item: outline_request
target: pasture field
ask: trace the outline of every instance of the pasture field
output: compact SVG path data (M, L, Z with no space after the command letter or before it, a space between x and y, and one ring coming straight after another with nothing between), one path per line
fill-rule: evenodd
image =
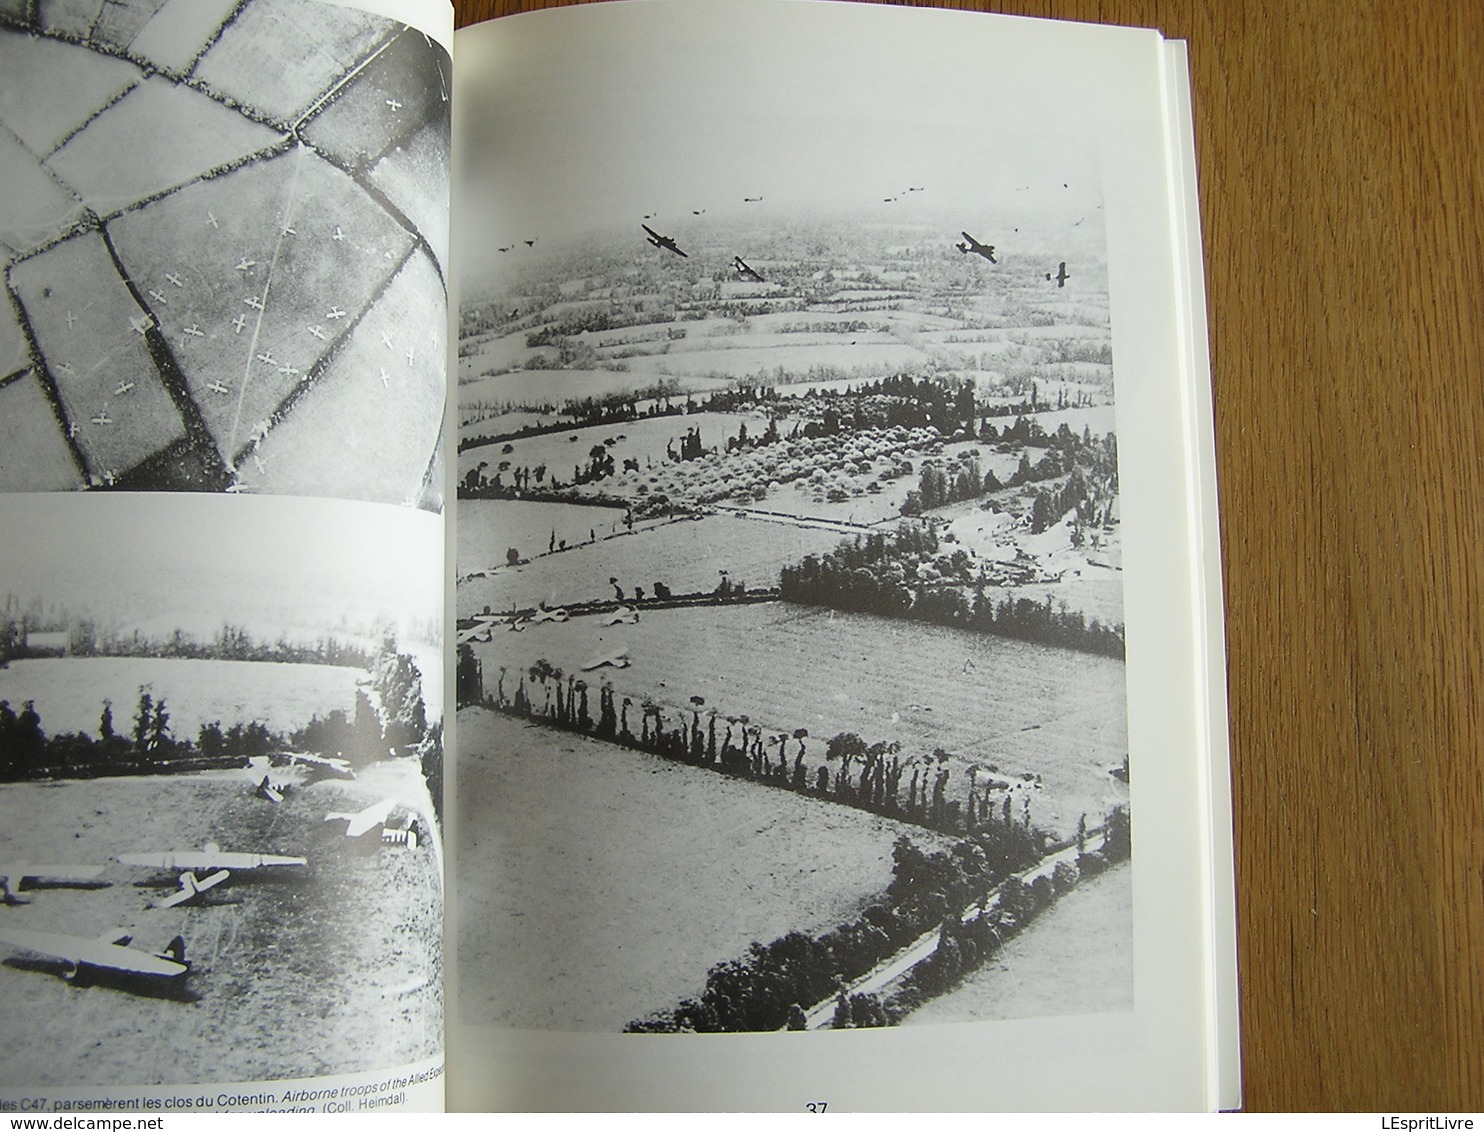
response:
M283 140L275 130L252 121L190 88L158 76L147 77L90 121L45 160L48 167L98 214L105 215L271 148ZM150 160L137 160L137 151L147 143ZM79 52L79 59L90 59L91 53Z
M0 671L0 694L17 712L27 700L33 700L47 736L80 731L97 738L104 699L112 700L114 730L123 736L131 733L141 685L146 687L156 702L164 699L174 736L195 742L201 725L220 720L225 729L236 723L261 722L274 731L288 732L307 724L314 715L325 716L335 708L354 713L356 681L368 677L364 669L318 665L165 658L86 657L15 660Z
M0 785L0 859L106 865L102 890L43 889L23 894L31 903L2 909L7 927L91 937L116 928L133 934L137 946L155 950L182 935L192 967L181 998L150 997L103 985L68 983L22 952L0 947L0 990L7 1020L0 1032L0 1087L95 1086L264 1080L357 1071L404 1064L438 1053L443 1043L442 880L435 844L408 853L348 840L341 824L324 822L326 812L356 810L388 796L430 827L429 800L414 762L374 764L356 781L298 785L277 806L256 798L248 771ZM306 856L310 867L296 879L231 878L198 906L149 908L176 887L175 874L116 864L117 855L199 848L214 840L224 849Z
M35 370L0 386L0 486L6 491L62 491L81 487L83 482L60 430L36 428L35 421L49 418L52 411Z
M767 427L767 418L754 414L694 413L625 421L518 439L508 442L513 452L503 453L504 444L470 449L459 454L459 476L483 462L489 464L485 474L491 478L501 462L509 461L512 467L546 465L548 481L554 477L570 485L574 466L588 467L592 448L602 445L612 458L618 471L626 458L637 460L642 470L651 464L663 466L668 462L667 445L679 452L681 440L693 429L699 430L702 447L724 449L727 437L735 437L744 422L752 435L760 435ZM595 490L608 490L614 482L606 479L593 486Z
M291 412L260 442L252 456L235 453L243 483L278 494L321 495L376 501L395 497L422 482L442 435L446 390L444 382L444 328L439 314L443 288L429 254L417 247L376 302L338 344L338 350L318 370L313 384L305 389ZM434 495L442 503L442 478L434 484ZM338 437L334 445L322 442L325 436Z
M904 832L925 848L943 848L947 839L864 812L772 789L568 733L551 732L481 708L460 711L456 874L459 1022L528 1029L617 1032L630 1021L703 991L707 969L794 929L818 932L849 920L890 882L893 839Z
M634 374L680 378L687 385L696 377L748 378L756 376L775 377L780 372L807 373L810 368L828 366L881 372L909 367L923 362L928 357L922 351L900 342L880 339L876 340L839 343L831 341L814 344L784 344L756 347L742 338L722 348L709 347L636 356L625 360Z
M473 358L460 358L460 403L478 401L509 405L513 408L559 407L566 401L628 392L654 384L654 374L604 370L523 370L483 377L470 366ZM726 381L695 378L682 382L682 391L694 391L702 395L726 386Z
M622 670L604 668L585 675L591 684L611 680L618 697L631 696L630 729L639 728L639 706L647 696L667 708L669 725L691 712L690 696L704 696L703 724L712 708L723 717L746 714L769 735L808 728L809 764L823 764L824 743L838 732L855 731L867 742L897 741L903 758L924 758L940 746L951 756L949 798L964 796L969 767L996 765L1000 777L1040 775L1031 806L1034 823L1064 835L1072 832L1084 812L1092 825L1115 805L1128 803L1128 788L1107 773L1127 754L1125 668L1120 660L933 625L777 603L647 611L635 625L602 626L600 616L529 626L521 634L498 630L490 643L473 646L482 663L486 693L494 695L501 667L506 666L505 696L514 696L517 675L542 658L573 675L592 659L626 650L630 664Z
M288 124L378 44L386 39L394 25L372 14L325 9L309 5L282 6L248 5L204 55L193 74L212 92L257 107L260 112ZM272 83L264 83L264 75L274 76Z
M68 43L8 30L0 34L0 71L13 75L28 73L27 83L7 83L0 91L0 119L33 154L45 157L79 127L139 81L138 68L125 61L96 53L87 58Z
M588 542L590 531L599 541L623 530L625 511L615 508L513 500L461 500L458 507L457 558L460 572L500 567L505 569L507 548L516 548L522 557L531 558L547 553L553 538L572 547Z
M930 1024L1133 1011L1134 1005L1132 867L1126 862L1097 877L1084 881L1040 916L979 969L966 976L953 990L922 1005L903 1020L903 1025Z
M138 286L160 296L149 301L223 457L233 461L255 426L273 424L283 399L306 382L343 341L358 315L378 294L409 254L413 238L347 176L304 147L216 178L192 184L116 221L109 229L123 263ZM409 333L405 328L384 363L400 377ZM388 320L425 316L415 307L370 315ZM384 400L368 391L362 398L374 412ZM364 379L385 395L374 368ZM342 318L327 317L332 309L347 312ZM204 222L208 214L217 218L216 227ZM435 277L433 295L443 293ZM332 238L338 227L347 238Z
M650 527L636 526L635 531L540 557L517 567L500 566L483 577L463 578L457 589L458 616L466 618L488 606L494 611L534 607L543 600L553 605L614 598L614 589L607 579L615 576L627 595L640 585L651 595L655 581L663 582L675 594L713 591L724 577L754 589L777 586L782 566L794 564L807 554L832 550L841 539L840 531L756 521L721 514L698 520L683 520ZM467 566L461 558L460 572Z
M186 429L170 396L158 378L142 335L131 329L131 320L144 316L114 267L108 248L98 233L87 233L61 243L11 268L9 285L26 310L37 344L57 379L61 401L75 432L75 442L93 472L128 469L140 458L183 437ZM121 380L133 383L133 388L118 394Z

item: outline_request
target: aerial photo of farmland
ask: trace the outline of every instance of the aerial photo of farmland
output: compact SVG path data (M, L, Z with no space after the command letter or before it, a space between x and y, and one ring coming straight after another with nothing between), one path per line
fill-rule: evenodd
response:
M731 30L656 5L655 43L599 65L603 13L544 38L539 21L516 22L457 78L472 126L455 214L471 224L460 311L457 551L458 666L457 939L462 1022L520 1029L650 1033L836 1029L1133 1010L1131 831L1113 323L1098 155L1065 105L1025 98L1038 79L1015 64L945 73L904 93L870 58L811 58L806 79L781 60L743 74L728 65ZM780 5L747 33L793 43L810 14ZM984 85L983 117L965 124L958 81ZM541 82L547 70L584 75L574 89ZM521 60L503 84L493 62Z
M395 20L313 0L71 0L0 4L0 272L0 491L161 490L307 495L381 501L436 510L442 507L450 61L443 47Z
M422 511L336 501L177 495L67 493L0 496L0 828L0 990L8 1021L0 1035L0 1089L282 1080L406 1065L441 1054L443 1038L441 519Z

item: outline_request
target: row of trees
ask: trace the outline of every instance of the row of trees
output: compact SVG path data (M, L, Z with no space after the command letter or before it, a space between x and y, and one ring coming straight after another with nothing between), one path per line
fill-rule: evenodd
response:
M167 770L221 768L240 765L245 759L283 747L283 739L260 723L236 724L224 730L219 721L201 726L197 741L175 737L169 709L165 697L156 698L148 686L140 686L133 718L121 722L115 719L112 700L103 700L96 737L86 732L47 735L33 701L27 700L18 714L6 700L0 700L0 780L13 781L49 777L91 777L107 775L156 773Z
M1123 628L1086 617L1081 611L1054 607L1050 594L1041 602L1006 595L996 602L989 593L985 574L975 571L972 559L963 551L941 552L938 536L930 525L904 523L893 536L874 534L845 541L834 552L807 556L799 565L782 568L779 597L795 603L923 621L1119 658L1124 656Z
M806 1028L805 1009L836 995L835 1028L888 1025L898 1021L907 1008L947 989L1062 891L1075 884L1082 860L1090 873L1106 867L1115 852L1127 857L1127 811L1117 810L1108 820L1104 847L1095 854L1081 853L1078 865L1058 865L1059 890L1044 876L1028 886L1013 876L1035 865L1045 854L1047 835L1041 830L988 820L947 850L925 851L903 835L893 847L893 878L885 893L858 917L818 936L794 930L765 945L754 941L744 956L712 966L701 995L627 1024L626 1033L751 1032ZM847 994L844 988L937 926L942 934L935 953L916 967L897 998ZM982 913L964 924L962 914L978 901ZM998 898L992 911L988 906L997 889Z
M575 674L567 674L544 659L513 675L502 666L492 694L486 692L481 667L469 644L459 646L455 679L459 706L479 705L521 718L722 773L813 796L947 833L960 834L987 822L1030 827L1028 801L1019 815L1013 813L1006 781L987 776L981 787L974 771L958 797L950 797L951 771L948 754L941 747L926 755L904 757L897 742L870 743L854 732L841 732L825 743L823 760L808 761L808 728L769 731L745 716L723 716L700 696L692 696L688 710L678 711L647 697L636 703L604 679L596 689Z
M338 708L285 736L256 720L225 725L219 720L201 725L195 740L174 735L167 700L141 685L133 717L125 725L116 720L111 699L103 701L96 736L86 732L47 734L33 700L25 702L19 713L5 700L0 700L0 780L137 774L241 766L249 759L290 749L345 758L359 766L401 751L417 754L441 816L442 770L442 725L428 725L420 670L411 656L397 651L394 641L385 640L370 667L370 694L358 688L353 713ZM373 707L372 694L380 701L380 714Z

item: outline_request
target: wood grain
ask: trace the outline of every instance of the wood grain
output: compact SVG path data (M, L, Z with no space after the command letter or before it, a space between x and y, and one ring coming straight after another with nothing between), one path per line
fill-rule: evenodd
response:
M1244 1089L1249 1110L1484 1110L1484 671L1480 613L1484 295L1480 186L1484 184L1484 9L1472 4L1267 0L984 0L943 6L1157 27L1190 45L1207 266L1225 574L1241 940ZM459 24L561 1L457 0Z

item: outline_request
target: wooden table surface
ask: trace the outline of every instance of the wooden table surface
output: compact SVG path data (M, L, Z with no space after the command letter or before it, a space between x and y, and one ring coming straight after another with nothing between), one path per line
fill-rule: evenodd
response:
M1244 1097L1249 1110L1484 1110L1484 744L1480 592L1484 289L1480 197L1484 171L1484 7L1469 0L985 0L940 5L1155 27L1190 44L1205 248L1221 501L1238 873ZM459 24L551 4L548 0L456 0Z

